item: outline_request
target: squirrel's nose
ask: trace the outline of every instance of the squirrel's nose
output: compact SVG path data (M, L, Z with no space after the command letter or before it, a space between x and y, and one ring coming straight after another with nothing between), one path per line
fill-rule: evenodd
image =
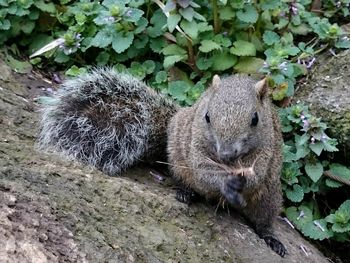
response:
M235 159L236 155L237 157L238 150L236 149L225 149L219 152L219 156L220 160L224 161L225 162L231 161L231 160Z

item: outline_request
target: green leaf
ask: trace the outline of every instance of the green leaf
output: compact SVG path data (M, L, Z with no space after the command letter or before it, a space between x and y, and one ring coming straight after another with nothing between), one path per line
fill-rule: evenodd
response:
M160 71L156 74L156 78L155 79L157 83L162 83L167 81L167 73L164 71Z
M197 64L198 69L202 70L206 70L212 66L213 62L214 61L210 58L203 57L199 57L196 61L196 66Z
M100 52L96 59L97 64L101 66L107 65L108 61L110 57L110 54L107 52L104 51Z
M113 36L112 47L117 53L121 53L130 47L133 41L134 37L134 36L132 32L128 32L125 34L118 32Z
M226 70L233 67L237 62L237 57L227 52L220 52L222 53L217 53L212 56L213 62L212 69L216 71L221 71Z
M103 48L106 47L112 43L113 39L113 35L111 31L107 30L100 30L93 38L91 42L91 45L97 47Z
M68 69L65 73L65 75L75 77L79 75L87 73L87 69L84 67L82 67L80 68L74 65L72 67Z
M224 6L226 7L220 8L219 13L219 17L220 19L225 21L226 20L231 20L235 17L235 13L233 9L229 6Z
M177 14L170 14L168 18L167 19L167 25L170 32L173 32L176 26L177 26L181 19L181 16Z
M266 30L268 31L265 31L263 35L263 39L264 43L268 45L272 45L279 42L280 40L280 38L278 34L272 31Z
M172 66L177 62L186 60L187 59L187 55L173 55L165 57L163 64L164 68L166 68L166 69Z
M153 73L155 69L155 65L154 61L150 60L146 60L142 65L142 66L146 71L147 74L149 74Z
M193 39L197 39L198 35L198 28L197 24L194 20L190 22L186 20L183 20L181 23L181 27L186 34L191 38Z
M319 142L317 142L313 144L310 143L309 146L311 150L319 156L324 148L324 147L323 143Z
M211 40L203 40L199 43L201 43L201 46L199 48L200 51L206 53L211 52L209 51L217 50L221 48L220 45L215 42Z
M195 13L193 8L191 7L190 7L183 9L179 9L179 13L188 21L191 22L193 19L193 17Z
M9 55L7 55L7 63L11 68L12 69L16 72L21 73L27 73L31 72L32 68L32 65L27 61L20 61L16 59Z
M234 67L234 68L237 72L242 73L251 74L258 73L261 67L263 66L264 60L259 58L253 57L240 57L237 64Z
M319 220L314 220L306 224L301 230L301 231L304 235L313 239L319 240L323 240L327 238L329 238L333 236L333 232L329 229L327 227L327 223L325 219L317 219Z
M243 40L238 40L233 43L233 47L230 48L230 52L235 55L240 56L255 56L256 54L256 50L254 44L251 43Z
M293 189L287 188L286 191L286 195L288 199L294 202L301 202L303 200L304 196L303 188L299 185L298 184L294 184L293 187Z
M11 22L9 20L5 19L1 20L0 21L0 30L5 30L3 31L10 29L11 25Z
M21 28L24 33L26 34L30 34L33 30L35 27L35 22L31 21L28 21L24 24L23 24Z
M124 20L131 22L136 22L141 18L144 13L145 12L139 9L133 8L128 8L124 14L123 16Z
M319 162L315 163L317 164L311 164L307 163L305 166L305 170L308 176L315 182L317 182L319 180L323 173L323 167L321 163Z
M56 11L55 5L54 4L49 2L49 3L44 2L44 0L38 0L40 1L35 1L34 4L37 8L44 12L51 13L55 13Z
M187 82L183 81L174 81L169 83L168 92L171 96L177 100L181 101L185 101L187 97L186 93L191 89L191 87Z
M305 225L313 220L313 215L312 210L308 207L304 205L302 205L298 207L291 206L293 207L288 207L285 212L289 220L291 220L298 229L301 230Z
M258 17L258 13L254 6L250 5L244 7L244 10L242 10L238 11L236 15L237 15L238 19L242 21L242 22L249 23L254 23L257 21Z
M175 44L172 44L167 46L162 50L162 53L165 55L185 55L187 54L186 50L185 50L179 46Z

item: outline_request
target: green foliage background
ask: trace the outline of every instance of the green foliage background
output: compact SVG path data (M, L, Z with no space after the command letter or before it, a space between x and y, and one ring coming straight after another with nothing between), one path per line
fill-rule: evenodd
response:
M267 75L271 89L272 96L275 101L283 101L294 94L294 86L298 77L307 74L314 63L316 54L325 50L336 51L350 47L349 37L336 22L347 21L350 0L335 1L287 0L282 1L272 0L213 0L209 1L169 0L164 3L158 0L150 1L142 0L100 1L72 0L40 1L26 0L0 0L0 45L6 45L30 55L50 42L54 47L39 57L29 60L32 64L43 68L53 65L67 69L66 75L75 76L86 71L89 65L112 66L119 71L126 71L172 97L181 105L191 105L201 94L214 74L251 73L261 73ZM337 152L337 142L325 134L326 126L321 120L310 114L305 106L297 104L280 110L283 131L285 135L284 156L284 166L281 179L286 200L286 215L305 236L320 240L331 238L340 241L350 241L350 195L342 194L337 204L326 198L330 192L344 193L345 183L350 181L350 170L345 166L328 161L323 152ZM9 62L17 67L18 71L24 70L29 66L10 58ZM315 3L321 4L320 8L314 7Z

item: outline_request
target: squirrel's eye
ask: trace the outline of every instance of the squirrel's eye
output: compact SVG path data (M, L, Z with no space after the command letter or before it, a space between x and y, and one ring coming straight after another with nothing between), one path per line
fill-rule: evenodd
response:
M251 126L256 126L257 125L259 120L258 115L258 114L256 111L253 115L251 123Z
M205 119L207 123L210 123L210 119L208 111L205 115Z

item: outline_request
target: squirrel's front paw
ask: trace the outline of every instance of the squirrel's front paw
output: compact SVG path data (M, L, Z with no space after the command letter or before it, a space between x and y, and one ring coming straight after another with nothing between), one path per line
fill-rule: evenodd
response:
M230 204L238 208L243 208L246 206L246 202L241 193L246 183L246 178L242 176L231 176L226 182L222 190L222 193Z

